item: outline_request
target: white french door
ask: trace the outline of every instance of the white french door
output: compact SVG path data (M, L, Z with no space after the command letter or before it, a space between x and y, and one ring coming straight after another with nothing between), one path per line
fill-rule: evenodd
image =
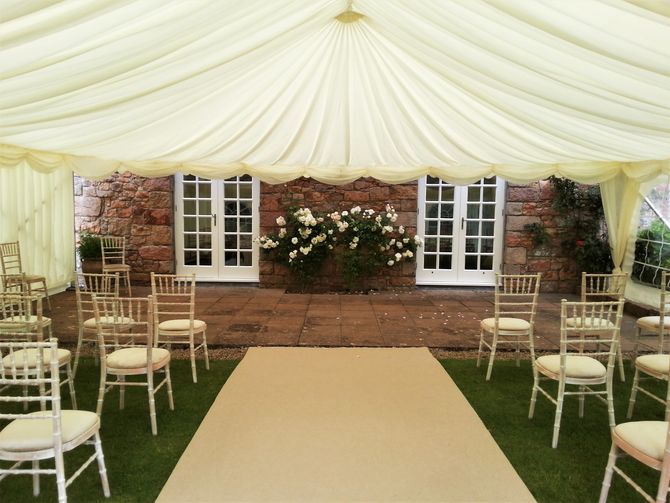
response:
M424 238L424 246L419 248L417 255L417 284L430 285L493 285L496 271L500 270L503 236L504 182L495 177L484 179L466 186L456 186L435 177L428 176L419 181L419 196L417 234Z
M213 180L192 175L176 174L175 179L175 206L176 268L178 274L186 274L195 273L198 280L213 281L259 281L258 260L258 248L252 238L258 234L259 224L258 212L259 192L259 182L248 175L239 176L223 180Z

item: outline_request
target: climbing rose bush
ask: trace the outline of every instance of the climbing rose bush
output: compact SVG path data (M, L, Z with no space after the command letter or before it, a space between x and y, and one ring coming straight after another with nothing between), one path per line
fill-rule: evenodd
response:
M347 211L324 214L315 214L308 208L290 208L285 216L278 217L276 223L279 228L277 232L261 236L255 240L263 250L273 255L275 260L287 266L297 277L303 288L317 280L325 260L339 260L344 278L349 288L358 288L362 280L389 268L397 267L404 262L414 261L417 248L423 241L417 236L410 236L404 227L396 224L398 216L393 206L387 205L383 211L378 212L356 206Z

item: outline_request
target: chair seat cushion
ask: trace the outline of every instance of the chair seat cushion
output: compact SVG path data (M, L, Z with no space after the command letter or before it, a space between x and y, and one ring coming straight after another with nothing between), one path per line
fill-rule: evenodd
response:
M102 325L110 325L114 323L114 322L124 324L128 324L133 323L134 320L132 318L126 317L115 318L110 316L104 316L100 318ZM83 324L85 328L95 329L97 325L96 324L96 318L90 318L85 320Z
M26 358L27 360L27 366L29 367L35 368L37 364L38 350L35 348L17 350L13 353L15 365L20 371L26 364ZM71 353L69 350L58 348L57 353L58 362L59 366L68 362L71 357ZM44 349L42 357L43 365L47 367L50 363L51 355L51 349ZM12 355L8 354L3 359L3 366L11 368L12 364Z
M530 323L524 319L504 317L500 317L498 320L498 330L508 331L526 331L530 329ZM486 318L481 321L481 327L489 331L493 331L495 326L495 318Z
M44 416L48 419L41 420L27 419L17 419L8 424L0 433L0 450L15 452L33 451L53 448L53 422L51 418L51 411L39 411L28 414L32 416ZM100 422L98 417L94 412L75 410L61 410L62 437L63 443L69 442L84 434L90 432L89 436L99 429Z
M670 355L664 354L650 354L639 356L635 361L635 365L642 370L649 370L655 373L664 374L669 374L670 370Z
M128 264L109 264L103 266L103 271L106 272L122 272L129 271L130 269L130 265Z
M600 362L592 357L575 355L568 355L566 358L566 377L585 379L606 377L606 367ZM536 363L540 371L545 370L552 374L560 374L560 355L547 355L537 358Z
M634 421L616 425L612 433L630 445L636 450L659 461L663 459L668 428L668 422L662 421Z
M585 317L583 321L584 321L584 328L612 328L616 325L609 320L601 318L595 318ZM582 318L578 317L571 317L566 319L566 325L569 327L582 327Z
M108 368L117 369L131 369L147 367L147 351L146 347L133 347L131 348L125 348L117 350L107 356L106 363ZM152 363L154 368L159 368L170 360L170 354L168 350L161 348L152 348Z
M637 319L636 324L638 327L647 329L652 330L660 330L660 316L648 316ZM670 331L670 319L666 320L664 318L664 323L665 327L664 331Z
M159 323L158 328L161 331L189 331L189 319L176 319L174 320L167 320ZM194 331L200 331L206 328L206 324L204 321L195 319L194 322Z
M31 315L26 318L25 316L12 316L5 318L0 319L0 328L7 329L11 329L16 326L16 323L36 323L38 318L36 315ZM42 317L42 325L47 326L51 323L51 319L47 317Z

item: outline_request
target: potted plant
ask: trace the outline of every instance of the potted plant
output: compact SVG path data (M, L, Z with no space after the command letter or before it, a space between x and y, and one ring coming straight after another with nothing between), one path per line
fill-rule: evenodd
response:
M102 273L102 251L100 237L87 233L81 233L79 241L79 256L82 266L82 271L85 273Z

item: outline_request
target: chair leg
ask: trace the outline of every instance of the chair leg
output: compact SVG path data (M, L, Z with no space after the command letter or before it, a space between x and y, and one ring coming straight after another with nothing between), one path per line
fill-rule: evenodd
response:
M125 376L121 375L119 375L118 377L117 375L117 380L120 384L119 401L119 409L122 410L125 408Z
M529 412L528 416L531 420L534 416L534 412L536 403L537 395L539 384L539 376L534 374L534 380L531 398ZM533 373L536 374L536 372Z
M519 367L520 367L521 342L519 337L517 337L516 350L516 366Z
M125 276L125 281L129 297L132 297L131 287L130 280L130 275L129 271L126 271Z
M203 331L203 345L205 356L205 364L206 370L210 370L210 366L208 350L206 335L206 331Z
M168 363L165 368L166 379L166 383L168 394L168 399L170 410L174 410L174 403L172 385L171 381L170 366Z
M49 312L51 312L51 300L49 297L49 291L47 288L47 282L46 280L42 280L42 285L44 288L44 297L46 297L47 303L47 307L49 308Z
M66 373L71 402L72 408L77 411L77 404L74 383L73 371L70 364L69 360L66 365Z
M619 366L620 381L625 383L625 373L623 359L621 347L621 345L619 345L617 349L618 366Z
M110 492L109 485L103 452L99 432L96 432L94 439L94 444L100 477L104 495L106 497L110 497Z
M149 369L148 377L147 382L147 387L149 403L150 419L152 435L157 436L157 426L155 404L155 399L153 385L153 373L151 369Z
M636 327L634 341L633 340L632 360L633 366L637 358L638 354L638 352L639 342L641 334L641 327L637 326Z
M192 373L192 379L194 383L197 383L197 373L195 355L195 350L193 336L191 336L189 344L190 358L191 367Z
M493 365L495 357L497 345L497 334L494 333L492 342L491 346L491 350L489 360L486 377L486 381L490 380L492 373Z
M106 375L104 366L101 362L101 372L99 389L97 402L96 409L96 413L100 418L103 408L104 399L105 393L106 383Z
M75 352L75 357L73 371L73 380L76 376L79 362L80 354L83 342L83 326L79 327L77 344Z
M485 330L481 329L480 334L478 353L476 366L479 368L480 367L483 344L484 336L484 331Z
M33 487L33 494L36 498L40 493L40 473L33 473L32 477ZM33 460L32 463L32 468L34 471L39 470L39 460Z
M608 460L602 484L601 491L599 499L599 503L606 503L613 475L613 472L617 457L617 445L613 442L609 453Z
M629 404L626 417L629 419L632 417L633 412L636 401L636 396L638 391L639 381L639 370L636 368L633 380L630 399L629 400Z
M558 394L553 432L552 443L552 449L557 447L559 437L563 403L564 399L565 385L564 381L559 381Z
M579 418L583 418L584 416L584 412L585 396L584 394L586 390L586 386L579 386L579 390L580 394L579 399Z

